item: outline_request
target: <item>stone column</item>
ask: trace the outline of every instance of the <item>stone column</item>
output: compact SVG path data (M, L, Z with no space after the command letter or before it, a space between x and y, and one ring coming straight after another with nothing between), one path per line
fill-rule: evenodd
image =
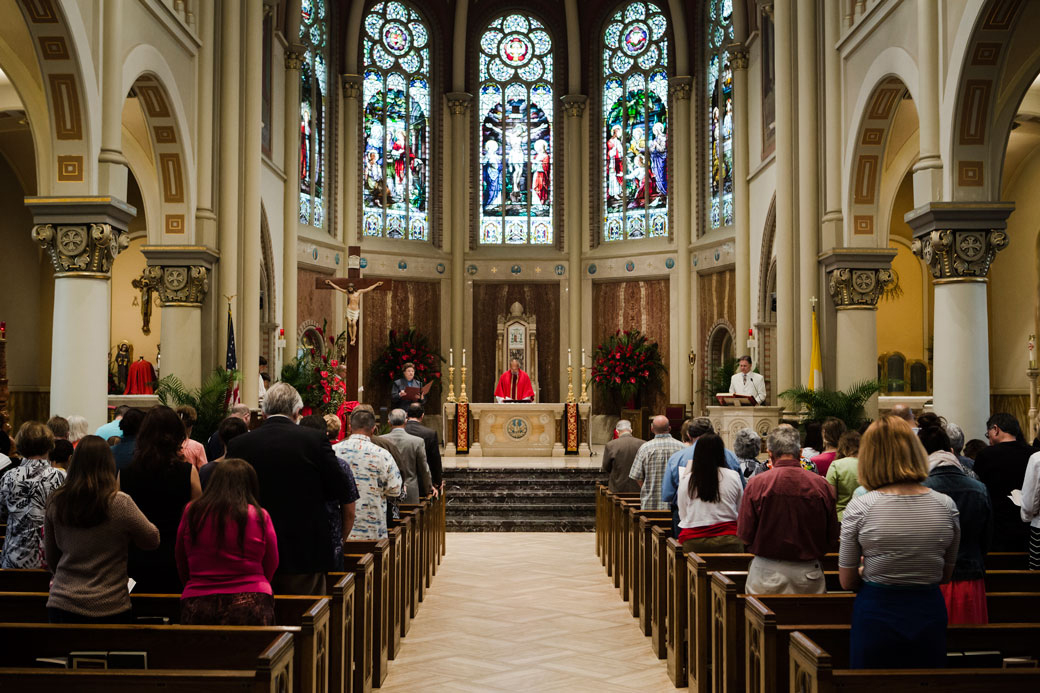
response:
M735 241L735 299L736 303L734 348L739 355L747 352L745 348L751 317L750 230L750 214L748 177L749 167L748 89L747 85L748 49L741 44L732 44L728 49L733 76L734 90L734 177Z
M136 209L113 197L93 196L81 198L28 197L25 201L33 216L32 237L50 256L54 270L54 297L51 357L51 413L66 416L76 414L86 417L91 430L107 422L108 366L111 308L110 283L112 262L118 253L128 246L127 226L136 213Z
M681 374L676 381L677 390L668 401L687 403L691 401L690 379L685 376L685 367L691 347L691 335L692 275L690 247L694 228L692 197L681 193L671 196L674 211L672 218L674 222L673 233L676 245L676 264L673 275L676 285L678 304L671 313L675 316L676 338L676 353L671 358L669 369ZM672 99L672 122L670 128L674 151L673 179L668 186L671 191L680 191L697 189L692 180L694 152L691 134L694 130L691 119L691 96L693 80L688 76L677 76L670 80L669 89Z
M303 47L295 42L285 47L283 168L286 176L283 188L282 313L282 326L285 331L285 346L282 356L283 362L295 357L297 349L298 314L297 277L297 243L299 220L299 177L294 172L298 170L300 77ZM287 19L286 34L290 41L297 41L301 14L299 0L290 0L287 7Z
M123 6L119 0L105 0L102 16L102 33L101 116L101 146L99 156L99 189L101 193L125 199L127 189L128 173L127 162L122 153L122 113L126 95L122 86L123 40Z
M817 259L819 251L819 165L818 158L819 140L817 102L818 79L797 79L798 93L797 122L798 207L797 240L799 253L798 264L798 299L795 304L795 312L800 324L798 343L800 358L800 382L809 382L813 318L808 304L813 297L819 298L819 269ZM805 76L818 74L817 53L817 23L816 0L797 0L797 75Z
M932 202L908 212L903 218L914 231L913 252L927 264L932 272L934 288L933 402L935 411L963 428L967 438L983 438L990 407L989 346L987 303L988 270L997 252L1007 246L1006 220L1014 208L1013 203L976 203Z
M241 395L243 403L255 408L258 404L260 318L259 293L260 289L261 247L261 209L260 180L262 163L261 120L258 116L262 106L262 41L264 4L249 1L245 6L244 79L243 83L242 154L243 165L242 186L242 233L243 245L241 273L240 301L241 331L237 344L239 348L239 369L241 373Z
M834 48L840 37L841 8L837 2L824 3L824 34L823 47L825 80L824 85L825 138L824 156L825 200L822 221L823 249L843 245L843 222L841 196L843 142L841 116L841 60L839 52Z
M213 207L213 180L214 158L213 146L214 124L214 61L216 11L214 3L205 3L200 10L198 26L200 43L198 77L199 81L197 113L198 132L197 137L197 176L196 242L201 244L216 245L216 217Z
M239 158L240 109L239 105L242 62L241 49L241 3L231 0L221 3L220 30L220 46L219 162L218 239L221 258L218 268L219 290L222 299L238 295L239 182L241 169ZM227 347L227 319L218 319L219 336L218 355ZM230 302L238 337L242 337L240 317L237 308L241 301L241 296Z
M583 95L569 95L562 98L565 115L565 144L564 157L566 214L565 231L565 244L569 257L568 292L568 307L569 345L575 358L580 361L582 351L581 290L581 256L584 243L582 223L583 176L582 171L582 127L587 98ZM574 392L580 392L580 362L575 369Z
M828 291L836 311L836 389L847 389L850 385L877 379L877 344L876 311L877 303L884 290L894 281L890 266L896 251L889 249L862 249L840 248L824 254L821 261L828 278ZM867 413L876 416L877 400L873 397Z
M795 159L793 105L794 70L791 41L793 34L791 0L774 0L775 54L776 199L775 205L776 227L774 242L777 265L777 351L775 355L777 380L774 387L776 392L782 392L798 384L799 371L796 367L801 361L796 350L796 337L795 326L800 323L795 304L796 286L793 223L794 205L794 173L792 164Z
M343 182L343 209L344 229L343 238L347 241L347 245L361 245L363 238L357 201L360 197L360 185L359 166L353 157L347 156L341 175ZM363 85L361 74L342 74L341 79L343 102L344 141L352 145L344 148L348 151L353 151L353 143L359 142L359 116L361 109L360 99Z
M451 284L451 346L457 354L461 354L465 344L464 334L465 314L465 254L469 247L467 194L470 180L466 169L468 146L468 113L473 100L472 95L464 92L453 92L446 95L451 118L452 168L458 175L450 177L445 192L451 196L452 269ZM459 392L459 383L456 383L456 392Z
M940 126L939 117L940 78L939 73L939 30L938 3L919 0L917 6L917 21L919 80L918 96L915 102L919 118L919 140L920 158L913 168L914 203L919 206L931 201L941 199L943 190L939 135Z

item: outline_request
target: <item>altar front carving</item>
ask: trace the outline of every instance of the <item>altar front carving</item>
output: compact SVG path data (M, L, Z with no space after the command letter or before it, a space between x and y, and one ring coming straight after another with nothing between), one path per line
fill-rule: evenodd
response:
M468 407L470 439L468 455L473 456L496 457L561 457L565 455L565 443L568 433L568 424L564 416L566 405L562 403L470 403ZM447 403L444 407L444 424L445 456L456 456L456 405ZM578 403L578 426L581 432L578 457L587 457L591 455L587 440L588 423L591 405Z

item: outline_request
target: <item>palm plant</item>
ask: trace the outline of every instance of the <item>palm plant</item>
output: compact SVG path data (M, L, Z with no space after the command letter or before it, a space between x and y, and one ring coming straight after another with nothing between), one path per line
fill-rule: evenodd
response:
M734 373L736 373L739 362L738 358L730 358L724 360L722 364L710 370L708 375L703 382L701 392L713 401L715 394L729 392L731 378Z
M205 444L217 429L221 421L227 416L229 394L240 374L235 370L228 371L218 368L206 379L198 389L190 390L175 376L165 376L157 382L156 393L161 404L172 407L187 405L196 409L197 419L192 431L192 438Z
M868 418L864 407L870 398L881 391L882 384L874 379L852 384L846 390L810 389L804 386L794 387L779 394L781 398L806 409L808 420L823 420L829 417L841 419L849 429L858 429Z

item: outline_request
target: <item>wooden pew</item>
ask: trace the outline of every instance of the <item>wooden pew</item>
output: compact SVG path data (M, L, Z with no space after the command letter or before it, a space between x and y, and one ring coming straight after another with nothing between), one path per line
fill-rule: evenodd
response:
M275 597L275 622L279 625L299 628L294 647L294 688L298 691L318 693L327 689L331 643L330 636L330 598L292 595ZM41 592L0 592L0 613L6 623L47 623L46 603L49 593ZM173 624L179 624L181 595L163 595L141 594L131 596L134 617L165 617Z
M789 690L819 693L921 690L950 692L1015 691L1035 691L1040 689L1040 669L1032 668L909 669L905 670L848 670L847 632L843 634L846 645L844 656L833 654L815 642L816 634L812 632L793 632L789 654ZM1034 657L1036 653L1036 642L1040 641L1040 627L1033 623L1031 626L1013 626L1001 631L986 630L982 632L984 649L1002 649L1001 644L1020 648L1022 643L1012 642L1005 639L1032 637ZM953 626L948 633L948 646L967 648L961 639L964 634L956 632L963 627Z
M372 621L372 638L373 652L372 669L373 687L380 687L386 678L388 671L389 632L390 622L390 584L389 575L390 559L388 538L374 541L351 540L344 542L344 552L353 555L371 554L373 558Z
M329 674L329 693L353 693L353 663L355 659L354 621L355 615L355 574L347 574L330 574L326 576L326 587L332 601L330 614L332 625L329 642L330 655Z
M353 574L355 588L354 592L353 637L353 677L351 689L352 693L371 693L373 685L373 661L378 646L375 642L373 632L374 610L374 586L375 578L373 555L367 553L362 555L344 554L344 568ZM329 573L326 581L341 578L344 574Z
M689 624L686 613L687 605L687 581L686 558L681 545L673 538L668 538L666 544L666 589L665 610L667 621L665 632L666 658L668 675L673 684L678 688L687 686L687 636Z
M227 691L235 690L277 693L293 690L293 641L298 629L287 627L236 627L28 624L0 623L0 690L23 691L73 690L78 691L136 691L157 689L161 686L168 690ZM63 657L72 651L144 651L148 653L148 670L68 670L36 668L35 658L48 656Z
M422 506L417 504L412 505L400 504L400 513L402 518L406 516L410 517L412 530L411 537L411 579L413 592L412 599L415 605L412 611L412 615L414 619L419 604L425 599L424 559L426 555L425 542L426 538L424 517Z
M415 554L417 526L415 515L410 512L401 512L399 520L395 521L395 526L401 528L403 545L402 556L402 569L401 578L404 595L404 601L402 605L403 613L401 628L401 636L406 635L417 612L418 602L418 586L416 578L415 562L416 558Z
M670 513L663 511L646 511L629 508L630 553L631 557L628 582L629 590L628 600L630 613L637 618L644 635L649 636L651 632L650 594L653 588L653 574L652 533L654 527L663 527L670 531L671 520Z
M744 601L744 624L747 645L744 654L737 652L734 658L737 664L743 656L747 689L759 693L768 693L782 689L781 683L787 679L788 649L791 634L795 631L824 626L843 628L847 639L855 596L851 593L820 595L748 595ZM1004 625L1037 621L1040 617L1040 593L993 593L986 595L991 624ZM971 647L971 649L996 649L991 646ZM962 626L951 626L951 630ZM843 651L847 652L847 641Z
M388 539L390 550L389 573L389 581L390 585L388 605L389 615L389 629L388 656L390 660L394 660L399 652L403 632L402 621L405 611L403 607L406 600L406 595L402 575L404 542L402 526L388 527Z
M666 544L672 533L671 518L665 526L658 524L652 528L650 555L651 568L649 576L650 586L646 589L650 622L652 650L658 659L666 659L667 651L667 554Z

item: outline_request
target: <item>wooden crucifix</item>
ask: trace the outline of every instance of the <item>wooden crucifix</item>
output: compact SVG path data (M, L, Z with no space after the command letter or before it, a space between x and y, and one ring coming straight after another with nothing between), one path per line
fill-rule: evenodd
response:
M316 278L315 288L319 290L336 290L345 294L347 302L346 315L349 346L355 346L361 307L361 296L375 290L387 291L391 289L393 282L389 280L362 279L360 264L360 246L347 246L348 262L347 277L334 279ZM359 384L359 354L348 354L344 359L347 371L345 381L349 392L355 391Z

